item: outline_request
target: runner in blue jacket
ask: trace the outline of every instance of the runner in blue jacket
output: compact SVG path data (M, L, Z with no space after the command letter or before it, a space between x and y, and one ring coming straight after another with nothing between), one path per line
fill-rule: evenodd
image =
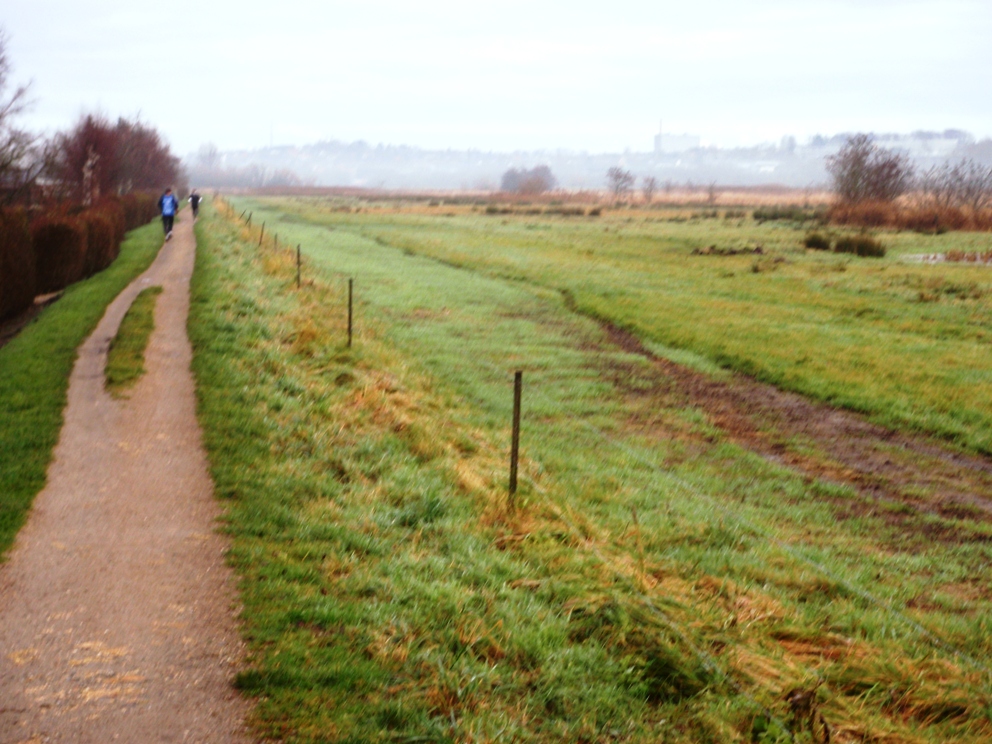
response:
M158 204L162 217L163 227L165 234L166 240L171 239L173 224L175 216L178 210L178 201L171 188L167 188L163 195L160 198Z

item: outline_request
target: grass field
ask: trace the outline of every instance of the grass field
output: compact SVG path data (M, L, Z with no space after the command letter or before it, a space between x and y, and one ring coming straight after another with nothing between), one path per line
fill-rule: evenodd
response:
M611 212L598 219L487 215L482 208L450 207L406 209L306 199L284 199L263 204L238 202L254 211L256 224L282 210L311 223L356 234L392 247L504 279L522 281L569 294L579 311L631 330L661 353L687 350L715 363L815 398L863 412L888 425L931 432L981 452L992 453L992 272L981 266L922 265L900 259L910 254L990 250L992 235L961 232L935 236L888 232L882 238L889 251L886 259L863 259L802 249L806 229L793 224L692 218L693 212ZM692 249L760 247L763 255L692 255Z
M7 551L22 524L34 498L44 485L48 465L61 428L69 378L78 347L97 325L107 305L139 274L150 265L161 245L161 232L152 224L131 232L123 244L119 258L106 270L67 288L64 295L0 351L0 556Z
M775 380L776 358L789 359L775 320L800 314L800 285L820 287L805 353L860 337L859 325L841 311L842 300L874 306L860 286L914 309L885 276L914 276L920 267L884 262L802 255L794 230L777 224L749 231L722 222L625 222L625 216L587 222L374 208L294 201L241 202L233 212L208 209L197 226L199 246L190 326L205 441L234 542L231 557L241 577L250 662L237 684L259 700L252 721L259 733L286 742L354 741L824 741L827 726L833 741L983 741L992 736L991 529L987 521L920 514L894 524L884 503L838 517L865 497L851 488L803 476L733 445L703 414L675 399L646 412L637 408L637 392L655 383L648 360L613 345L593 314L639 330L656 350L717 375L728 360ZM952 407L935 418L920 405L899 413L895 383L876 416L943 431L981 449L981 431ZM506 501L506 470L512 370L525 370L522 488L516 505ZM762 240L766 254L746 257L687 256L693 246L747 239ZM960 314L985 312L985 297L960 299L920 303L953 325ZM852 363L835 374L820 355L819 376L788 380L795 388L837 385L861 367ZM304 287L296 290L294 258L258 237L261 220L282 245L304 245ZM744 328L767 328L748 367L734 353ZM356 284L356 343L345 347L346 280ZM901 343L874 344L876 364L896 374ZM675 305L679 322L653 319L650 309ZM906 236L893 236L893 255L915 250ZM953 538L934 541L928 529L939 521ZM255 214L250 232L235 219L246 206Z

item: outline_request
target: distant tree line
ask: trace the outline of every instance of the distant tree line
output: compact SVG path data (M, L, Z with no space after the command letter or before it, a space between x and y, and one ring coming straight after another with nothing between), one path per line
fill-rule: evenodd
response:
M204 144L200 149L196 158L189 168L189 177L192 183L200 187L223 188L251 188L288 187L305 185L299 176L289 168L273 169L254 164L241 167L228 167L223 164L221 155L214 144Z

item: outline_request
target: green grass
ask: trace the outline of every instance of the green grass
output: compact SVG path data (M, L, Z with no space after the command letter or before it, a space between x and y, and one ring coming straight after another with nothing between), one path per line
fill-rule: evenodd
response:
M270 222L280 210L291 212L296 219L361 235L386 245L498 277L569 292L578 311L634 331L649 345L687 353L827 402L866 413L887 426L930 432L986 454L992 451L992 273L982 267L943 264L927 265L906 261L907 256L959 250L978 251L992 248L992 235L979 233L950 233L940 236L887 232L879 236L889 252L884 259L841 256L802 248L807 229L795 223L686 219L657 212L614 211L599 219L563 219L546 216L496 217L462 208L445 217L427 210L310 199L237 202ZM692 256L692 250L713 245L724 249L762 245L764 256Z
M105 371L105 387L114 397L123 398L129 389L134 386L145 372L144 357L149 338L154 328L154 311L158 295L162 292L162 286L154 286L143 290L136 296L121 322L117 334L110 344Z
M122 246L120 256L108 269L66 289L65 294L0 351L0 556L7 551L24 521L34 497L44 486L47 468L62 425L68 382L78 347L97 325L107 305L139 274L150 265L161 245L161 234L153 224L130 232Z
M785 700L790 689L807 689L839 740L982 741L992 735L990 678L983 661L992 655L989 528L986 524L909 513L897 525L849 489L806 479L726 443L699 413L674 400L647 411L638 408L636 391L657 384L649 364L610 345L598 323L569 310L556 289L445 264L358 234L266 213L267 230L305 246L304 288L296 291L293 261L207 209L197 226L199 247L190 322L201 424L233 544L230 557L240 576L250 662L236 683L259 701L251 720L258 733L280 741L775 741L813 739ZM525 369L522 485L517 510L508 510L505 492L512 370ZM345 348L346 278L356 278L356 344ZM960 539L934 542L925 530L938 522Z

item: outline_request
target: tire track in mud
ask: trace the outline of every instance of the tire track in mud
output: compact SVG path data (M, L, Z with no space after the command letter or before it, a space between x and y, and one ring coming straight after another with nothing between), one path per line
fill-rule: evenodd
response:
M646 348L635 334L597 318L611 345L650 361L647 384L631 384L632 379L643 378L646 372L617 365L608 366L605 374L633 401L638 413L631 425L649 435L671 436L673 432L652 422L650 412L659 406L688 405L703 411L731 442L803 474L806 478L851 486L864 497L862 501L838 500L838 517L843 518L875 513L894 525L924 531L928 538L948 542L992 541L990 537L946 523L919 524L919 513L935 515L951 521L992 523L992 459L958 452L938 440L925 436L899 432L871 422L864 415L826 405L733 372L722 380L658 356ZM878 501L906 507L876 511Z

